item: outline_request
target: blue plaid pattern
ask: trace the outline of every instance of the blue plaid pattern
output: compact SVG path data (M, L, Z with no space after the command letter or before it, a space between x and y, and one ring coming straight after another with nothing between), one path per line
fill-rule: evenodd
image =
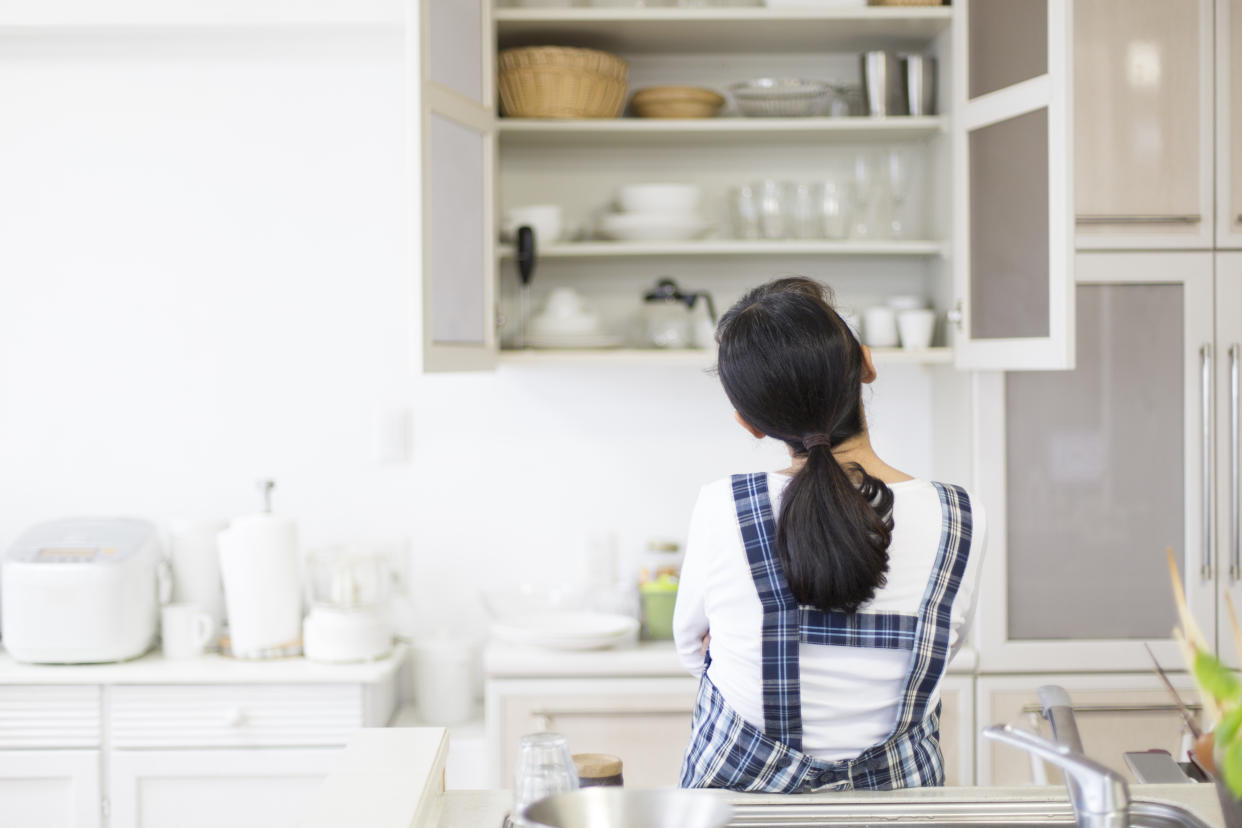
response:
M906 650L914 649L918 616L898 613L874 613L866 612L848 613L839 611L827 612L805 606L800 608L800 642L808 644Z
M969 498L961 488L935 483L942 506L942 530L938 554L911 633L907 616L878 614L874 618L838 627L845 614L798 610L772 549L775 527L764 474L734 476L733 486L739 521L752 573L763 607L763 661L764 727L761 731L731 709L704 672L693 717L692 732L682 768L681 786L722 788L750 792L788 793L827 790L886 789L944 784L943 759L939 746L939 706L929 706L947 665L950 612L970 553L971 517ZM889 646L912 651L905 686L894 728L887 738L850 761L824 762L801 752L801 708L797 666L799 642L811 638L846 642L846 646ZM803 620L814 622L805 631Z

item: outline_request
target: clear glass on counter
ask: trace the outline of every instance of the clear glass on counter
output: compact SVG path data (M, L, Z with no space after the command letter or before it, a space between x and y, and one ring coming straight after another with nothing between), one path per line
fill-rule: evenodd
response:
M526 807L547 796L579 789L579 776L565 735L552 732L540 732L523 736L519 743L514 785L514 804L512 822L519 827L531 825L520 817Z

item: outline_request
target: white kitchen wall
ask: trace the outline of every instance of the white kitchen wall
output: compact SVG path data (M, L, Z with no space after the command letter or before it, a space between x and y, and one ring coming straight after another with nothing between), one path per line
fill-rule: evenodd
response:
M728 472L776 467L784 457L779 445L757 443L735 426L715 379L690 366L510 367L485 375L418 376L414 359L416 274L408 256L409 204L402 39L399 32L150 31L26 34L0 37L0 525L3 547L32 521L78 513L142 515L157 519L235 515L257 507L256 479L277 479L276 509L300 518L305 546L350 539L410 540L414 594L425 619L478 621L478 585L563 582L581 576L589 543L613 531L623 555L653 536L681 537L699 485ZM870 399L876 446L896 465L916 474L962 479L964 429L953 415L965 382L949 368L885 367ZM409 462L393 462L394 438L407 416L413 436Z

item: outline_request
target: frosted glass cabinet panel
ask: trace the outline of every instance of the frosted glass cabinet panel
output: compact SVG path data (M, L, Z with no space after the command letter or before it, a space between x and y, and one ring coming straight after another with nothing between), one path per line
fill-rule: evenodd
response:
M1217 221L1216 247L1236 249L1242 248L1242 0L1218 0L1216 7L1216 74L1217 126L1216 159L1217 178L1216 187Z
M954 160L956 177L953 269L957 296L955 362L962 369L1036 370L1069 368L1073 366L1073 190L1071 185L1070 132L1069 0L964 0L955 4L954 39L958 70L954 74Z
M1008 619L1010 639L1122 638L1155 639L1166 637L1177 619L1168 583L1165 547L1181 548L1184 536L1183 304L1185 288L1176 284L1080 285L1077 290L1077 369L1070 371L1008 373L1006 379L1008 557L1009 561Z
M1050 328L1048 278L1049 269L1048 224L1048 120L1046 110L1038 110L979 129L970 135L971 227L971 261L976 277L971 281L970 330L976 339L993 339L1011 337L1048 337Z
M974 0L970 3L969 56L971 71L969 81L969 97L974 98L1046 74L1048 70L1047 39L1048 7L1045 3L1028 0Z
M496 154L495 119L493 100L490 0L430 0L418 4L420 16L415 61L420 105L418 115L421 193L421 219L416 238L421 267L421 359L424 372L478 370L494 367L496 358L494 171Z
M1217 391L1216 428L1217 510L1218 578L1221 585L1221 604L1228 595L1237 611L1242 612L1242 250L1216 254L1216 335ZM1219 654L1236 668L1242 668L1230 634L1227 614L1221 612Z
M1209 247L1212 234L1212 0L1092 0L1074 3L1075 173L1078 247Z
M988 511L988 560L983 570L977 631L982 669L990 672L1059 670L1136 671L1151 669L1148 644L1163 663L1180 666L1182 657L1170 633L1177 622L1165 551L1170 548L1183 577L1189 609L1210 642L1215 640L1218 579L1212 489L1213 253L1148 251L1128 253L1079 253L1075 266L1077 365L1071 370L979 374L976 378L976 490Z

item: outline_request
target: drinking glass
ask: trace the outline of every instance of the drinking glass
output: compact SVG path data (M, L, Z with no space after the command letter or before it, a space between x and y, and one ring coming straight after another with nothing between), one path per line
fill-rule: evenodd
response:
M789 191L789 212L791 236L798 239L811 239L819 237L819 231L818 210L812 186L808 183L798 183L790 185Z
M755 186L749 185L743 185L732 190L731 197L731 209L734 234L737 239L757 239L760 235L759 200Z
M789 235L785 201L782 183L770 179L759 182L755 187L759 202L758 216L759 220L760 236L765 239L783 239Z
M865 239L875 236L875 230L872 222L874 206L876 199L876 183L874 169L874 160L868 154L859 154L854 160L851 179L853 198L854 212L850 235L855 238Z
M889 234L894 238L904 238L909 230L903 220L903 208L909 196L911 169L910 161L906 153L899 150L892 150L888 155L887 161L888 179L888 188L891 204L891 215L889 221Z
M523 736L519 743L517 765L515 773L515 794L513 820L516 825L523 826L530 824L520 818L526 807L543 798L555 794L575 790L580 786L575 765L565 736L559 733L542 732Z
M823 238L835 240L844 239L848 235L849 227L848 195L840 182L831 179L823 182L820 188L819 218L821 224L820 231Z

